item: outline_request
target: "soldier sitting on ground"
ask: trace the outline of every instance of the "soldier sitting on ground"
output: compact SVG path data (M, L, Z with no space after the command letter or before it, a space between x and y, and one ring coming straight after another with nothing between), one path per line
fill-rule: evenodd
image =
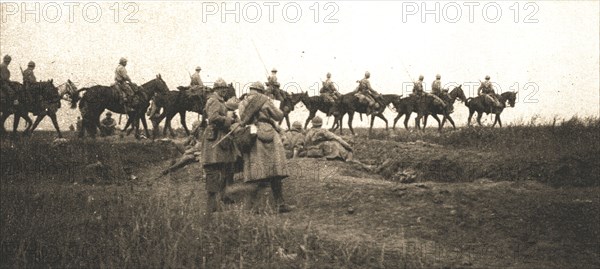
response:
M114 119L112 117L112 112L108 111L105 118L101 121L99 127L101 136L110 136L114 135L116 128L116 123Z
M292 124L292 128L286 132L282 136L282 142L284 146L286 153L286 158L290 158L303 157L305 156L304 146L304 142L305 138L302 127L302 122L296 121Z
M316 158L324 157L329 160L334 160L353 161L353 149L348 143L338 136L326 129L322 129L322 120L319 116L315 116L312 121L312 128L306 132L304 145L307 157Z

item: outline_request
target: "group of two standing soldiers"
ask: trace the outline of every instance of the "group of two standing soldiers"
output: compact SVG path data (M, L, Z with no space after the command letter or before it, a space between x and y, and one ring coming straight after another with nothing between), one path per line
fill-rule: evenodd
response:
M232 114L236 107L224 99L228 86L224 79L219 79L214 83L213 90L206 104L205 109L208 120L208 125L204 132L202 139L202 162L206 177L207 204L208 212L211 213L219 210L219 201L224 198L225 187L233 180L234 173L237 169L236 162L240 156L243 160L243 168L244 182L255 186L251 196L252 201L256 200L256 196L266 187L270 186L273 194L277 212L282 213L289 212L292 208L285 204L283 197L282 180L287 178L285 150L279 133L277 129L277 122L283 118L283 113L265 93L265 88L262 82L255 82L250 87L250 91L244 99L238 105L240 121ZM238 125L242 127L251 126L256 130L256 139L249 149L240 150L234 143L233 137L227 135L230 131L239 129Z

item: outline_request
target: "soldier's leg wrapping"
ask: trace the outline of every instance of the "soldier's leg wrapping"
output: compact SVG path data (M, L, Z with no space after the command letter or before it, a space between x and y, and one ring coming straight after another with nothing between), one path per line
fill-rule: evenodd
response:
M282 180L277 178L278 179L271 179L270 183L273 194L274 201L277 206L283 205L285 202L284 203L283 193Z
M207 205L207 212L211 213L217 211L218 209L217 197L219 193L223 193L225 187L225 183L224 179L222 175L223 164L219 163L215 164L204 165L204 169L206 176Z

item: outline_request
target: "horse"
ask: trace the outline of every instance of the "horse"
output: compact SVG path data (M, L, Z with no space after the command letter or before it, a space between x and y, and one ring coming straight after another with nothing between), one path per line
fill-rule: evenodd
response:
M286 122L289 130L291 127L289 117L289 113L294 110L295 106L301 101L303 96L306 93L290 93L292 94L287 94L284 98L284 99L280 104L280 108L282 111L284 115L284 119L282 119L279 123L280 126L285 118Z
M414 95L410 95L410 96L396 100L395 102L392 102L393 107L397 114L396 118L394 120L392 129L395 130L396 122L403 116L405 116L404 123L405 129L409 130L408 123L410 116L413 112L417 112L417 102L418 97Z
M436 102L436 97L431 94L426 94L418 98L416 104L417 116L415 119L415 124L416 128L420 130L421 128L420 122L423 117L424 119L424 129L426 125L426 119L430 114L437 121L439 126L438 128L441 132L446 119L447 119L452 123L455 129L454 121L449 115L449 106L453 104L457 97L466 102L466 98L462 89L462 84L454 89L450 92L449 97L443 97L445 104L446 105ZM443 121L439 120L438 114L442 114L444 117Z
M355 111L362 114L367 112L368 104L360 102L358 96L357 98L353 92L342 95L334 105L334 114L336 119L331 131L335 131L339 126L340 130L340 134L343 134L342 127L342 121L345 114L348 114L348 126L354 136L355 134L352 124ZM393 94L384 94L375 99L380 104L379 109L371 114L371 119L369 131L369 135L371 134L375 117L381 118L386 123L386 132L388 129L388 120L382 115L386 107L392 102L400 100L401 95Z
M467 99L462 89L462 85L458 85L460 86L456 87L446 95L442 96L442 100L448 105L446 107L441 109L437 106L429 106L435 109L431 111L424 115L423 128L426 128L428 115L431 115L437 121L439 126L438 130L441 131L447 119L452 125L454 130L456 127L454 121L450 115L449 107L453 106L457 98L464 103ZM441 124L437 115L443 115L443 120L442 118Z
M132 107L133 111L126 111L121 101L122 97L113 86L106 86L98 85L82 89L79 91L86 91L79 102L79 107L82 117L82 123L83 127L78 136L82 139L86 130L91 137L95 137L97 129L99 124L101 113L106 109L116 113L128 115L128 120L123 132L132 123L136 138L139 138L139 121L141 120L147 137L151 137L147 128L146 120L144 115L149 105L149 102L154 95L168 92L169 90L166 84L159 73L156 78L142 85L137 92L136 97L140 99Z
M477 112L477 121L480 127L482 126L481 122L481 118L484 113L488 114L491 113L495 114L495 119L492 127L496 127L495 126L497 122L501 128L502 126L500 115L506 107L506 101L511 107L515 106L517 92L505 92L499 95L496 95L502 107L498 108L493 107L492 105L485 101L485 97L483 95L472 98L468 98L465 103L465 104L469 109L468 126L471 127L471 120L474 113Z
M190 133L186 123L186 115L187 111L194 112L202 116L202 126L206 126L206 117L204 108L209 97L209 93L213 91L207 87L207 90L194 90L190 91L190 86L177 86L178 91L171 91L161 94L155 95L153 99L158 109L163 108L163 110L161 114L155 118L151 119L153 126L153 139L156 137L159 131L159 125L162 120L166 119L164 128L163 129L163 136L166 136L167 131L170 131L170 134L173 138L175 135L171 125L171 121L174 116L179 114L181 123L188 137ZM230 83L226 95L225 100L236 96L236 93L232 83Z
M23 135L31 135L45 116L49 116L57 132L59 138L62 138L56 115L57 112L61 105L60 101L62 96L54 85L52 80L31 83L29 87L25 88L21 83L15 82L10 82L12 88L17 89L19 105L15 107L13 103L2 104L2 114L0 121L2 125L1 132L5 133L4 124L9 115L14 114L13 127L13 137L16 133L20 118L26 119L27 125ZM37 117L34 123L27 113L32 113Z

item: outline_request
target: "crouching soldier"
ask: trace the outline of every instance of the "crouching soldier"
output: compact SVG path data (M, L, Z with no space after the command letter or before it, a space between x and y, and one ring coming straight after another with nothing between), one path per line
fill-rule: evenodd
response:
M318 115L312 119L312 128L306 132L304 145L305 145L307 157L317 158L324 157L329 160L334 160L353 161L353 149L348 143L338 136L326 129L322 129L322 120Z

